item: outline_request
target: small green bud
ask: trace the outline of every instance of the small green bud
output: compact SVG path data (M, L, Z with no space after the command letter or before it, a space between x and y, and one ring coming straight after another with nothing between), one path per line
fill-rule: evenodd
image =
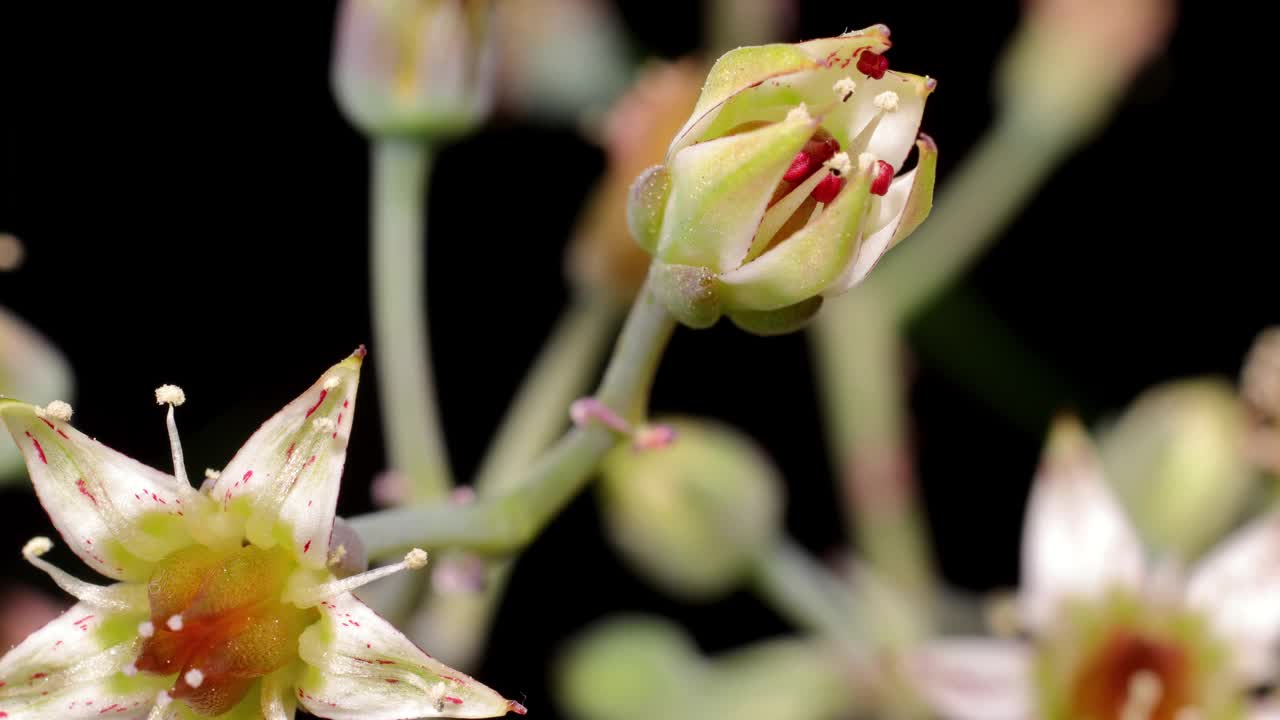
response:
M675 429L675 440L665 448L640 452L625 446L614 450L603 463L602 502L607 529L617 549L647 577L675 595L703 599L731 591L749 570L759 552L774 541L781 528L782 486L776 469L751 440L732 428L705 420L686 418L669 423Z
M701 682L702 660L696 648L683 631L665 619L636 616L609 619L588 630L565 650L557 664L557 695L570 715L581 720L638 720L659 717L683 698L696 693Z
M491 29L492 0L343 0L339 11L333 68L333 85L339 104L352 123L369 135L413 135L449 137L467 131L486 118L493 100L494 52Z
M693 113L670 145L663 168L642 176L633 192L629 214L637 242L663 264L705 268L725 314L774 312L785 308L793 326L797 308L816 309L813 298L841 294L860 282L885 252L916 228L931 208L936 146L918 131L925 103L936 84L929 78L888 71L888 29L877 26L837 37L801 43L739 48L722 56L710 72ZM917 168L896 178L914 144L920 150ZM744 315L738 324L753 328L760 316ZM765 321L766 332L779 332L787 323Z
M1203 379L1178 381L1153 388L1140 396L1102 437L1101 451L1107 473L1143 537L1157 547L1190 559L1205 549L1236 521L1256 479L1245 452L1248 415L1230 384L1217 380Z

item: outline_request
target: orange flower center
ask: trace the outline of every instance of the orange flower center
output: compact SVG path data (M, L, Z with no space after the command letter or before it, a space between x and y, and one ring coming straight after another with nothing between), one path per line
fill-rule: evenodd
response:
M1185 650L1178 645L1125 628L1115 628L1097 648L1092 656L1082 664L1072 684L1072 717L1084 720L1128 720L1133 717L1148 720L1175 720L1179 712L1191 704L1194 699L1191 662Z
M149 580L150 620L141 631L147 638L136 664L138 671L163 675L178 674L170 694L201 715L212 716L227 712L243 699L258 679L285 666L297 658L298 638L304 628L319 618L316 612L280 601L293 563L282 549L264 550L252 545L225 552L197 545L174 553L160 563Z

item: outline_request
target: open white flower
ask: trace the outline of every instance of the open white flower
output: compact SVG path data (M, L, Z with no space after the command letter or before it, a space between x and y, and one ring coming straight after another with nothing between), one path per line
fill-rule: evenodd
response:
M1280 709L1251 701L1250 691L1269 684L1277 669L1276 642L1280 635L1280 513L1271 512L1241 530L1204 559L1185 581L1173 568L1150 564L1123 510L1107 486L1096 454L1084 431L1074 420L1063 420L1053 428L1031 495L1022 546L1023 583L1016 608L1029 639L954 638L935 641L910 657L909 668L923 695L943 717L956 720L1211 720L1280 718Z
M220 473L211 473L198 492L187 481L172 408L186 398L174 385L157 390L157 402L169 405L168 420L176 477L154 470L100 444L66 424L70 415L0 398L0 417L22 450L38 496L67 545L93 569L119 582L104 588L77 579L41 558L54 543L39 537L24 546L22 554L80 602L0 658L0 720L119 718L158 720L199 718L284 720L293 717L297 705L322 718L374 720L427 717L485 718L525 711L474 680L432 659L349 592L381 576L425 565L425 552L413 551L399 564L340 579L332 573L344 554L341 543L330 556L339 483L352 421L363 348L337 365L260 428Z

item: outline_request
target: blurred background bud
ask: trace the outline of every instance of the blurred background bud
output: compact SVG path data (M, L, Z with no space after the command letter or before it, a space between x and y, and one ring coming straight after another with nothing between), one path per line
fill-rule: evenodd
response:
M1251 409L1262 420L1273 423L1280 421L1280 327L1271 327L1261 331L1246 357L1241 376L1241 393Z
M483 120L493 103L495 55L490 0L343 0L339 9L333 68L333 83L338 102L352 123L369 135L421 135L446 137L464 132Z
M1000 69L998 94L1007 111L1020 120L1041 127L1050 134L1085 135L1096 129L1137 74L1165 48L1176 16L1176 0L1026 0L1023 21Z
M0 591L0 652L6 651L25 639L31 634L56 618L69 607L69 603L59 601L41 592L26 587L11 585Z
M25 255L25 249L21 242L16 236L6 233L0 233L0 272L5 272L15 270L21 265Z
M698 61L687 59L674 63L655 63L645 68L635 84L614 106L605 118L600 134L607 163L605 173L596 186L576 227L568 260L570 276L578 287L612 292L627 302L641 289L651 258L636 242L628 229L627 210L630 187L643 170L662 161L669 143L691 112L700 93L706 70Z
M634 616L611 619L589 629L563 652L557 670L561 702L570 716L579 720L704 720L708 718L736 718L740 720L831 720L848 716L854 705L848 666L827 644L809 639L779 638L763 641L712 659L703 658L692 641L681 629L663 619Z
M625 88L631 74L626 35L611 3L600 0L501 0L495 8L499 41L498 90L503 106L538 119L566 124L576 124L602 111Z
M1197 379L1173 382L1147 390L1101 437L1101 449L1107 473L1144 539L1161 550L1189 559L1206 549L1237 521L1244 502L1256 488L1255 475L1246 455L1247 413L1230 384L1220 380Z
M708 31L708 48L712 57L722 54L740 46L765 44L785 40L794 32L798 11L796 0L705 0L706 24Z
M569 715L580 720L627 720L670 716L674 704L693 693L702 683L702 663L696 648L680 628L665 619L634 616L609 619L587 630L564 650L556 668L557 697Z
M660 450L638 451L626 446L614 450L603 463L602 501L607 530L615 546L643 575L677 596L705 599L731 591L748 571L760 551L775 540L781 526L782 482L775 468L754 442L732 428L705 420L685 418L670 422L675 431L675 442Z
M40 405L56 400L72 401L73 381L71 369L63 354L37 331L7 309L0 307L0 396L17 398ZM0 485L25 481L24 463L20 452L15 444L7 441L0 443Z

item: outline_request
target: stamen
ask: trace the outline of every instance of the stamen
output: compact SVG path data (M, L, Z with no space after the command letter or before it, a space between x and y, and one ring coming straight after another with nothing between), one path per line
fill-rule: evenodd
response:
M129 590L129 585L122 583L110 586L101 586L88 583L73 576L41 558L45 554L54 546L48 537L35 537L26 543L22 550L23 557L31 564L45 572L61 589L84 603L106 609L125 611L136 611L145 596Z
M811 195L821 205L827 204L833 201L845 184L844 178L840 177L839 173L834 170L825 176L821 182L815 187Z
M859 71L868 76L877 80L882 79L889 66L889 62L887 58L882 55L877 54L870 51L864 51L859 54L859 58L856 66Z
M202 685L205 678L204 673L200 670L196 668L193 668L183 675L183 679L186 684L193 688L198 688Z
M792 122L796 121L803 122L812 122L812 118L805 103L800 103L798 106L790 110L786 117L786 122Z
M139 623L137 630L139 636L145 638L150 638L154 636L155 632L155 626L150 620Z
M885 112L896 112L900 104L900 99L897 93L892 91L886 91L877 95L873 100L874 106Z
M326 582L306 585L297 584L293 579L284 594L284 600L302 608L312 607L323 601L345 592L349 592L369 583L405 570L416 570L425 567L428 561L428 553L424 550L416 548L405 555L401 562L374 569L342 579L337 579ZM295 579L305 577L296 574Z
M346 546L343 544L339 544L330 554L327 560L327 564L331 566L340 565L345 559L348 553Z
M890 188L894 175L894 168L889 164L880 160L876 160L877 165L875 176L872 181L870 189L871 194L880 196L884 196Z
M36 412L38 416L44 419L65 422L69 421L73 414L73 409L71 405L61 400L54 400L43 408L36 408Z
M833 91L841 102L847 102L855 92L857 86L854 80L850 77L846 77L837 81L833 87Z
M182 614L174 614L169 617L166 622L168 629L174 632L179 632L183 630L184 626L184 620Z
M757 230L757 234L747 258L748 262L768 248L775 235L779 232L791 217L796 212L817 186L830 175L815 171L807 179L767 210Z
M838 176L843 175L847 175L852 169L852 164L847 153L842 152L835 155L824 164L832 173Z
M210 468L205 468L204 475L206 479L215 481L220 478L221 472L217 470Z
M157 404L162 405L180 406L185 403L185 393L180 387L170 384L166 384L159 387L155 390L155 395Z
M180 439L176 426L175 413L175 408L185 403L185 394L182 389L174 385L163 385L155 390L155 396L158 404L168 404L166 420L170 443L175 476L181 487L191 487L186 471L184 457Z

